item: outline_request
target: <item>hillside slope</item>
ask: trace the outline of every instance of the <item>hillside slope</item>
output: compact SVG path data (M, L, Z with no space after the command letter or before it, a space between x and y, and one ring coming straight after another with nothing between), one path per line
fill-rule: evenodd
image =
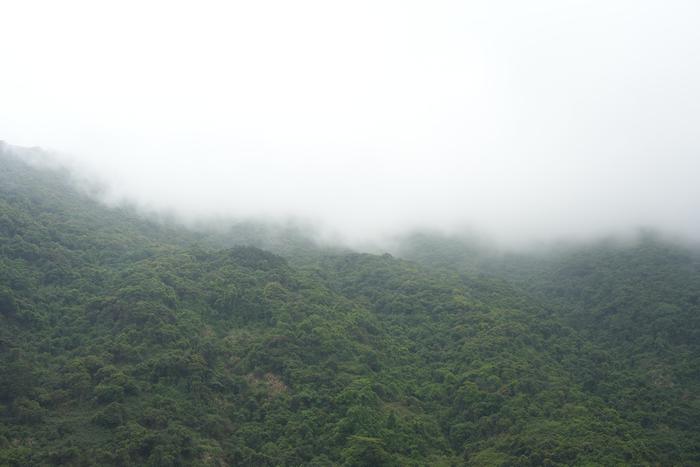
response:
M291 248L295 261L223 238L145 220L130 209L105 207L71 186L68 174L25 164L20 151L0 153L0 465L465 465L699 464L697 270L692 255L659 245L653 255L625 252L612 266L601 256L566 257L572 274L560 273L553 265L522 261L477 272L382 256L314 249L313 244L295 239ZM647 271L655 287L633 275ZM578 281L578 267L592 274Z

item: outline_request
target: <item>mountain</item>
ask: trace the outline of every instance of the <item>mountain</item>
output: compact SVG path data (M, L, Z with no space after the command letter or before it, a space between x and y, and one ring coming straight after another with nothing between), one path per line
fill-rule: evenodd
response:
M604 242L531 253L501 255L463 240L427 235L407 242L397 256L367 254L320 246L300 230L244 223L221 229L188 229L175 223L150 220L131 207L107 207L75 184L69 172L37 162L26 149L0 146L0 465L645 465L700 465L700 255L696 249L648 236L630 244Z

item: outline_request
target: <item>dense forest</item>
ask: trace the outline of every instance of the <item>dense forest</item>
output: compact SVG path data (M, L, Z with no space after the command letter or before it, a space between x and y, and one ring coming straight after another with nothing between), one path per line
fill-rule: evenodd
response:
M609 240L520 253L496 253L467 240L428 234L406 236L393 254L369 254L318 246L300 231L244 224L214 231L188 229L173 222L149 220L128 206L107 207L79 186L65 170L28 163L27 152L0 145L0 465L346 465L350 466L565 465L700 465L700 250L647 232L628 242Z

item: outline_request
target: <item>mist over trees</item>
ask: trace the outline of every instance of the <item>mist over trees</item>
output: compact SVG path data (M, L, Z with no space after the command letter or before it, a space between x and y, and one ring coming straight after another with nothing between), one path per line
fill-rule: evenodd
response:
M507 245L575 238L584 240L649 227L700 240L697 127L700 102L700 6L693 0L618 0L614 2L508 1L499 6L487 1L430 3L361 0L341 5L312 0L241 2L150 2L148 6L130 0L99 6L85 0L66 0L59 5L46 0L22 0L0 4L0 16L8 19L0 33L4 73L0 73L0 138L13 144L49 148L91 180L104 179L113 198L125 198L153 212L169 211L192 222L212 218L275 220L301 218L356 244L418 228L457 232L470 228Z
M536 1L532 2L356 0L350 2L259 0L253 2L177 1L6 0L0 6L0 467L49 466L619 466L700 466L700 66L700 3L694 0Z
M108 207L75 188L67 172L29 166L19 155L0 154L0 463L7 465L508 465L639 464L688 465L700 462L700 410L697 366L700 356L700 250L647 235L631 243L603 242L538 252L498 253L477 243L418 233L401 240L395 256L321 247L306 237L269 232L262 225L207 233L147 219L131 208ZM255 237L278 254L245 244Z

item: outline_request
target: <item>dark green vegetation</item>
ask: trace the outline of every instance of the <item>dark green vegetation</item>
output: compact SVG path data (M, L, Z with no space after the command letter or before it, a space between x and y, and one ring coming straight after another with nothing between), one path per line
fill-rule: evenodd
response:
M299 236L285 245L278 235L268 246L281 255L253 247L232 247L242 237L193 233L181 228L145 221L128 209L108 209L71 188L64 173L31 168L14 156L0 154L0 465L614 465L619 464L700 465L700 258L696 251L646 236L629 246L604 243L543 254L481 257L456 240L428 237L407 242L403 253L417 262L385 256L323 251Z

